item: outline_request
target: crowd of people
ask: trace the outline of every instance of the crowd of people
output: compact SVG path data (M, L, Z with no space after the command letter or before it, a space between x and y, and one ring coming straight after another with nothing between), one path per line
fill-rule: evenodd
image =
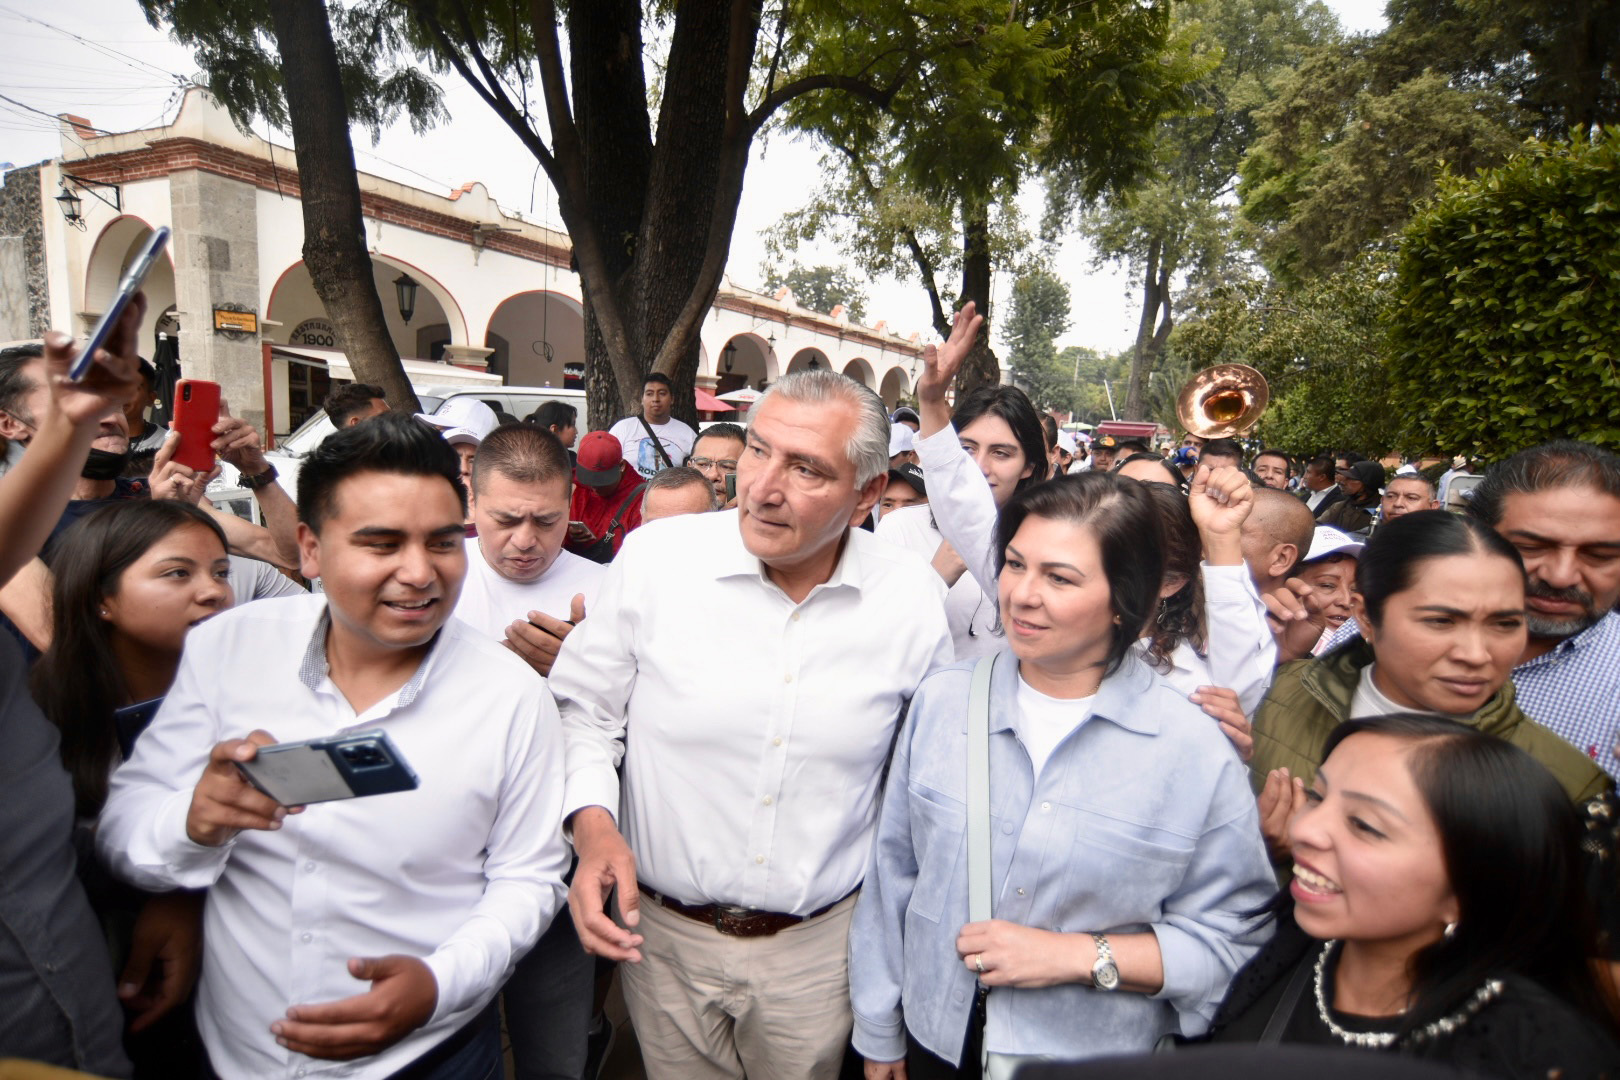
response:
M223 415L211 447L257 495L263 526L211 505L207 472L174 461L178 436L149 421L150 378L136 354L138 300L80 382L66 378L76 348L64 334L0 350L0 613L0 1055L105 1076L468 1079L515 1076L595 1080L612 1033L602 1001L616 978L652 1080L1010 1077L1029 1064L1249 1047L1257 1076L1279 1043L1333 1048L1372 1071L1378 1053L1499 1077L1620 1077L1620 805L1620 456L1583 442L1553 441L1438 477L1340 452L1306 456L1191 435L1167 454L1131 440L1075 438L1009 385L948 394L981 322L969 304L925 357L913 407L890 410L864 386L828 370L785 375L736 423L685 425L663 375L648 376L639 413L599 432L556 401L520 421L458 397L430 416L391 411L380 387L349 383L326 403L335 432L303 458L289 498L250 423ZM1460 514L1441 509L1457 476L1470 477Z

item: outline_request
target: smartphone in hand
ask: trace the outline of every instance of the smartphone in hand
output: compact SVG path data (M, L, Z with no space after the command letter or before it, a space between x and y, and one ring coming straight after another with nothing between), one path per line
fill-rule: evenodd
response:
M215 456L212 446L215 436L213 430L220 417L221 392L219 384L210 381L182 379L176 383L175 392L173 428L181 437L172 460L205 475L215 466Z
M140 251L129 265L116 293L81 351L71 365L67 376L74 381L80 381L88 371L98 350L103 348L126 307L140 289L170 239L171 231L169 227L163 226L154 231Z
M288 807L411 790L419 787L419 779L383 730L369 730L332 737L260 747L253 760L236 764L248 783L283 806Z

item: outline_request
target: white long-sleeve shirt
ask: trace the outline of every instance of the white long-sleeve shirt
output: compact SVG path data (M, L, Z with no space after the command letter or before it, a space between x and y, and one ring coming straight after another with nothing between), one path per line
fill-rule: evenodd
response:
M114 776L96 839L99 854L119 876L147 889L209 888L196 1018L216 1070L229 1077L387 1077L447 1038L489 1001L559 908L569 856L560 832L563 764L558 717L543 680L501 646L451 618L417 671L401 689L358 715L327 675L325 641L328 618L324 596L262 600L220 615L191 632L174 686L130 759ZM257 727L284 743L373 728L384 729L421 781L413 791L311 805L276 831L245 830L220 848L197 845L184 827L193 790L216 742L245 736ZM332 1002L369 989L346 971L349 957L420 956L438 981L438 1004L429 1022L383 1053L355 1062L317 1061L279 1047L269 1029L290 1005Z
M804 915L848 895L863 879L873 834L880 778L903 707L928 671L952 660L940 578L921 557L852 528L832 577L796 604L767 577L762 563L744 547L736 511L676 517L629 535L602 583L593 611L567 638L548 680L562 713L569 765L565 813L593 805L613 811L637 861L638 881L687 903L719 903ZM615 767L623 758L623 794Z
M1208 657L1201 657L1185 642L1173 653L1171 670L1159 672L1177 689L1189 694L1202 685L1220 686L1235 690L1246 715L1252 715L1270 684L1276 661L1276 645L1265 620L1265 608L1244 565L1218 566L1205 563L1200 566L1204 585ZM962 447L954 426L949 425L914 444L924 469L931 513L943 537L951 543L988 598L998 598L995 536L999 512L984 475Z

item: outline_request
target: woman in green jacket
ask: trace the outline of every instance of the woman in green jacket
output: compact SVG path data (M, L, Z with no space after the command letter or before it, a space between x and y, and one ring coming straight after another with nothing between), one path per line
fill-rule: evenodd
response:
M1515 704L1510 674L1526 643L1524 571L1518 552L1487 525L1440 510L1402 515L1376 531L1360 555L1352 607L1364 638L1325 656L1283 665L1255 717L1251 780L1260 796L1262 825L1275 854L1284 846L1288 820L1304 803L1305 789L1324 757L1328 735L1344 720L1401 712L1443 715L1513 743L1547 767L1574 800L1589 800L1610 788L1606 775L1584 754L1526 716Z

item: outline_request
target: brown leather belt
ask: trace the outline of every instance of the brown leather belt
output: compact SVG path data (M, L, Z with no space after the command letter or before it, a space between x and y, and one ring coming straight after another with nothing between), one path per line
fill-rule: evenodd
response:
M825 914L848 898L851 893L804 916L761 911L729 905L714 904L690 905L668 897L638 882L639 891L667 910L697 922L709 925L722 934L743 938L771 936L791 927Z

